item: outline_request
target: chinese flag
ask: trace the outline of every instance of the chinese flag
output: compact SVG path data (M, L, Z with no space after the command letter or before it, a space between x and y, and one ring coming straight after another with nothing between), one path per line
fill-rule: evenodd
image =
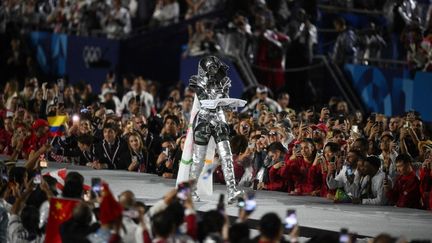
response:
M50 207L46 231L45 243L61 243L60 228L61 224L68 220L72 215L73 208L80 202L79 200L60 198L51 198L50 203Z

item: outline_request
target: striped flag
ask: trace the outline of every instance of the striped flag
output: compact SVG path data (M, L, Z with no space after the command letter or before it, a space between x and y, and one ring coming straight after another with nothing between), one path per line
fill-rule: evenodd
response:
M53 137L62 136L64 132L64 123L65 125L68 119L67 116L63 115L58 115L56 116L51 116L47 118L50 128L50 133L51 133Z
M56 179L57 181L56 188L61 191L63 190L67 174L67 170L68 169L64 168L62 169L61 169L45 173L44 175L48 175ZM86 191L90 190L92 188L89 186L84 184L83 189Z

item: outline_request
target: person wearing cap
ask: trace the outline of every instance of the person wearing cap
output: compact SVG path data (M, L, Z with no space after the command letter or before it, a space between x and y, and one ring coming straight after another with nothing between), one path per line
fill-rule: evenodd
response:
M364 168L362 169L365 176L360 179L358 186L358 190L357 194L361 196L352 200L354 204L381 205L386 205L387 201L386 195L384 189L385 173L380 170L381 163L380 159L376 156L368 156L364 162ZM387 183L391 186L391 179L387 177ZM366 183L363 181L366 180Z
M49 143L51 137L49 131L49 125L47 121L43 119L38 119L33 122L32 128L32 133L30 137L27 141L27 145L24 145L24 147L28 147L27 151L23 151L28 155L28 159L26 167L33 169L34 165L41 155L45 153L51 149L51 145Z
M271 111L276 112L281 112L282 110L281 106L274 100L273 99L268 97L268 93L269 91L267 87L265 86L258 86L256 89L256 98L249 103L241 112L245 112L249 110L253 111L256 110L258 104L262 103L263 104L267 106Z
M99 97L101 103L104 103L106 108L109 109L114 110L117 115L121 115L122 102L120 100L115 94L116 94L116 91L114 89L110 88L106 88L102 90L102 94Z
M285 162L284 160L286 156L287 150L279 141L275 141L270 144L268 148L268 156L271 160L268 170L268 179L264 180L265 184L265 189L273 191L286 191L286 180L281 174L279 170L280 168L285 166Z
M381 136L380 142L379 144L381 152L379 156L380 159L382 163L380 169L382 171L388 174L392 180L396 178L396 166L395 164L398 154L392 145L394 139L393 135L389 132L384 132Z
M396 165L398 173L398 177L396 179L393 188L389 182L385 181L384 185L384 189L386 193L387 198L389 199L390 203L394 204L398 207L421 208L420 182L415 173L412 166L412 158L407 154L399 154L396 159Z
M316 149L319 150L323 149L326 139L328 131L328 129L326 125L322 123L319 123L319 124L311 126L312 130L312 138L315 144Z

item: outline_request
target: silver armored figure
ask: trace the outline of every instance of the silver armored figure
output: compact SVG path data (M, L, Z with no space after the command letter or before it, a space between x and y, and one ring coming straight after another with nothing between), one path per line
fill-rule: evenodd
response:
M214 108L208 108L201 106L195 118L193 125L194 130L193 135L194 139L192 161L190 173L190 179L198 179L202 171L209 141L212 136L215 141L228 191L228 203L233 203L238 197L242 195L242 191L237 190L234 173L232 154L229 141L229 127L226 121L224 110L229 109L229 106L221 106L219 105ZM208 56L200 60L198 70L198 75L191 76L189 87L195 91L200 103L205 100L216 100L224 98L229 98L228 92L231 85L231 81L227 76L227 72L228 66L223 63L216 57L212 56ZM194 201L200 200L196 192L196 186L192 193Z

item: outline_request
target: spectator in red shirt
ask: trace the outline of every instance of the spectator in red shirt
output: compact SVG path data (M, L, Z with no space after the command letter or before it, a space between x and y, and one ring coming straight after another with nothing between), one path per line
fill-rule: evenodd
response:
M304 194L311 194L316 186L316 181L314 177L310 177L314 175L310 173L310 169L314 160L316 152L312 139L304 139L301 143L294 148L293 154L280 172L284 177L288 184L288 191L293 194L303 195Z
M29 168L34 168L34 166L39 157L49 151L51 147L49 143L50 136L49 129L49 125L47 121L43 119L38 119L33 122L32 129L33 132L30 137L25 143L24 147L28 148L25 152L28 156L28 161L26 167Z
M405 154L399 154L396 159L396 167L399 175L396 180L392 189L391 186L391 182L387 181L387 178L384 182L384 189L386 193L387 197L390 202L395 203L397 207L421 208L420 200L421 198L420 191L420 182L415 173L412 167L412 159L409 155Z
M432 187L432 174L431 170L432 162L432 153L429 153L428 157L424 160L422 167L420 170L420 190L422 198L423 205L425 209L432 209L432 199L431 195Z
M12 118L10 117L6 117L3 122L3 128L0 129L0 153L4 153L5 149L11 146L11 142L13 133Z
M29 146L28 153L29 155L32 151L36 151L41 148L44 144L46 144L49 139L49 125L47 121L43 119L38 119L33 123L32 128L32 133L29 142Z
M328 169L330 166L334 167L334 170L342 166L337 166L338 163L341 163L340 158L340 145L335 142L328 142L325 146L323 151L316 156L309 173L310 180L313 185L314 190L312 192L313 195L320 195L323 197L333 198L332 197L334 194L335 190L329 190L327 185L327 181Z
M269 190L276 191L282 191L286 190L286 184L285 179L281 173L280 172L281 167L285 167L285 163L284 159L286 154L286 150L284 146L279 142L274 142L269 145L268 150L268 157L273 161L269 164L273 164L272 165L269 170L269 181L265 183L265 188Z

